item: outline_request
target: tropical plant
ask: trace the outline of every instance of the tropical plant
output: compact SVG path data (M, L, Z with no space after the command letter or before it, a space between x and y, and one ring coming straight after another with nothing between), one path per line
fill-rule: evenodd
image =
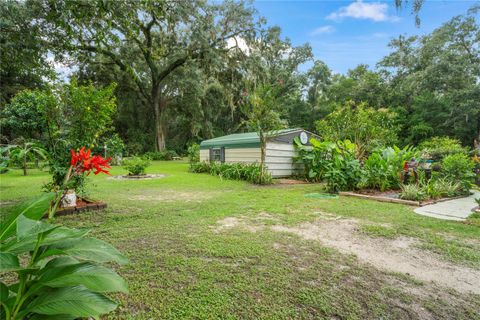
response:
M312 146L304 146L295 138L295 144L297 148L299 156L296 158L304 165L305 175L307 180L317 182L321 181L326 182L328 190L335 192L342 190L352 190L356 188L361 178L361 169L359 160L355 159L356 146L348 140L335 142L327 141L319 141L312 138L310 142Z
M39 159L47 159L47 151L42 147L34 142L24 142L21 144L12 146L10 152L10 157L21 164L21 168L23 169L23 174L27 176L27 163L30 158Z
M405 200L420 201L426 200L428 197L427 195L421 186L416 184L403 184L405 185L401 185L401 187L400 198Z
M416 157L417 153L413 147L406 146L405 148L401 149L396 146L376 150L368 157L363 166L362 177L361 181L359 185L362 188L378 189L382 191L389 189L399 189L401 184L401 174L404 162Z
M419 145L419 149L423 152L429 154L432 160L436 161L440 161L447 156L456 154L461 153L466 154L467 152L466 148L462 147L462 146L459 140L447 137L434 137L424 141Z
M8 320L23 319L73 319L91 317L96 318L115 309L117 304L105 295L111 292L128 292L127 285L123 279L112 270L102 265L106 263L114 262L122 264L128 261L119 251L107 243L92 237L88 237L88 230L73 229L54 224L54 217L60 202L68 187L68 181L77 174L108 172L108 160L98 156L92 156L83 148L77 153L72 150L71 165L65 178L63 187L56 194L48 193L13 208L5 215L0 228L0 274L16 274L16 278L8 277L0 282L0 318ZM48 222L40 220L48 214Z
M268 181L268 176L265 165L266 149L267 140L270 135L284 126L284 122L280 118L280 114L278 111L278 100L281 94L281 84L274 85L262 84L257 86L250 94L247 94L247 100L243 107L243 112L247 118L245 123L249 129L257 132L259 136L261 153L260 162L261 175L260 178L265 177Z
M132 157L131 159L127 159L123 160L123 165L125 169L129 172L129 175L144 175L147 167L150 165L150 160L139 157Z
M442 162L442 171L440 172L440 176L452 182L456 182L460 183L461 187L461 191L464 193L468 193L476 173L473 172L475 166L472 160L466 155L461 153L456 153L458 154L449 155L444 158Z

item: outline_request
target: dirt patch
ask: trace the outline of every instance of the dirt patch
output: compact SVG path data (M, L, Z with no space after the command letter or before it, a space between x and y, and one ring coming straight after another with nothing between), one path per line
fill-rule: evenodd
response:
M359 223L353 219L327 220L321 218L312 223L305 223L296 227L288 227L280 225L271 226L271 229L278 232L286 232L295 234L304 239L319 241L326 246L335 248L344 253L356 255L359 260L370 264L379 269L406 274L423 281L433 281L441 285L452 288L464 293L472 292L480 295L480 271L452 264L443 260L438 256L415 247L419 243L414 238L400 237L394 239L372 238L357 232Z
M167 190L162 190L164 191L159 191L153 194L152 193L136 195L133 195L128 198L129 200L140 201L147 201L170 202L180 201L187 202L201 202L215 197L218 194L214 192L186 192Z

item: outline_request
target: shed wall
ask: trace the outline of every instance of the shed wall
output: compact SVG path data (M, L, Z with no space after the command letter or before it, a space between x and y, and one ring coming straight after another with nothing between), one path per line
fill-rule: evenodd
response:
M292 144L269 142L267 144L265 164L268 170L272 175L274 177L284 177L293 175L302 169L300 164L295 164L293 159L297 154L295 148ZM259 163L261 156L261 148L233 148L231 149L225 148L225 163ZM209 161L209 149L200 149L200 161Z

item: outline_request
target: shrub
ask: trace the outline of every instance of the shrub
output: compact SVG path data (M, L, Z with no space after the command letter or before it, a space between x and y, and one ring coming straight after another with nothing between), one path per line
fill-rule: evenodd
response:
M468 193L472 183L475 176L473 171L474 165L473 161L466 155L461 153L450 155L445 157L442 162L442 171L440 172L440 176L452 182L456 182L460 183L462 193Z
M361 178L361 170L360 163L355 157L356 146L348 140L335 142L325 141L321 142L311 138L312 147L305 147L296 140L296 145L299 155L296 159L303 163L305 171L305 176L307 180L315 182L322 181L326 183L329 190L335 192L342 190L352 190L356 188Z
M264 184L262 185L270 184L274 181L271 176L268 172L262 179L261 168L260 164L256 163L249 164L235 163L224 163L214 162L210 163L206 162L199 162L192 164L191 168L191 172L200 173L208 173L212 175L218 176L222 178L233 180L238 180L247 181L251 183L258 184Z
M145 173L146 168L150 165L150 161L147 159L143 159L139 157L132 157L134 158L123 160L123 165L125 168L129 173L129 175L144 175Z
M396 189L400 188L401 182L401 174L404 162L407 161L416 156L417 152L414 148L408 146L402 149L395 146L376 150L367 159L364 164L362 174L362 179L359 185L362 188L378 189L382 191L389 189Z
M400 198L405 200L420 201L426 200L428 197L421 186L414 184L410 184L406 185L401 185L401 189Z
M431 179L426 187L427 193L432 199L437 199L441 197L454 197L462 194L462 190L460 182L448 181L450 180L439 178L441 179Z
M187 152L190 165L200 162L200 145L195 143L191 145L188 148Z
M461 153L466 154L467 150L463 147L461 145L459 140L446 137L435 137L428 140L423 141L419 146L419 148L424 154L428 154L432 160L436 161L440 161L447 156Z
M173 158L178 156L178 154L173 150L162 150L164 151L154 152L148 152L146 153L141 157L149 160L162 161L168 161L173 160Z

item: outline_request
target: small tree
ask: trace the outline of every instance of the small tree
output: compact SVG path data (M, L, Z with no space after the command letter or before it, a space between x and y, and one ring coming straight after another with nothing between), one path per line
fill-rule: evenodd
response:
M261 159L260 163L261 169L261 175L260 182L264 184L266 175L265 164L267 138L272 135L274 131L284 127L284 122L282 121L278 112L278 99L280 95L280 86L278 85L273 86L265 84L263 84L256 87L248 97L247 103L244 106L243 112L246 117L245 123L249 129L257 132L260 138L261 154Z
M33 142L25 142L19 145L12 146L10 153L10 157L21 163L21 167L25 176L27 175L27 162L30 157L34 157L36 159L46 159L47 155L47 151L37 144Z
M357 105L350 101L346 106L340 108L333 112L323 119L317 122L317 130L323 139L332 141L347 140L354 142L357 146L356 158L363 159L374 149L378 147L395 144L397 140L397 135L398 127L396 122L397 114L387 109L375 109L370 107L363 103Z

